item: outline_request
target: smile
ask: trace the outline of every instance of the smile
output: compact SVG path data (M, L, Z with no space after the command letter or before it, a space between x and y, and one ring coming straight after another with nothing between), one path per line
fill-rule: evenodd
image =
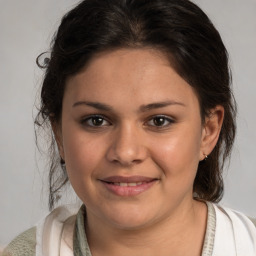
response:
M111 183L117 186L128 187L126 186L132 187L137 186L143 184L142 182L134 183L120 183L122 182L118 183L114 182L116 183Z
M146 191L152 187L158 180L159 179L145 177L137 176L127 177L117 176L113 176L100 180L102 185L110 192L118 196L122 196L126 197L139 195L140 194Z

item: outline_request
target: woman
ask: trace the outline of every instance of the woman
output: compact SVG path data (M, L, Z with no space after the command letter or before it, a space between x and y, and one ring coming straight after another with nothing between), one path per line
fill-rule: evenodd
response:
M124 255L204 255L256 255L256 230L252 222L242 214L216 205L223 195L222 168L231 151L235 135L235 122L236 108L230 86L230 78L227 53L219 34L205 14L194 4L186 0L85 0L65 16L53 41L51 57L45 60L46 70L41 96L41 107L35 123L41 127L50 123L53 134L49 205L53 208L60 188L69 181L84 205L79 209L62 207L56 209L35 227L16 238L6 249L4 255Z

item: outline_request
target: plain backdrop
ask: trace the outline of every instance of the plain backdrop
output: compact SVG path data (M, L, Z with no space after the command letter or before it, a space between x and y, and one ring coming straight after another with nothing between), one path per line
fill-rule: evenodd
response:
M38 1L32 0L0 0L1 5L0 12L0 137L0 245L5 245L17 234L32 226L48 212L47 203L47 170L45 166L45 157L36 151L33 118L36 113L35 100L38 95L43 73L36 65L35 60L40 53L49 49L50 40L58 25L63 14L79 2L75 0L42 0ZM243 212L252 217L256 217L256 173L255 169L256 163L256 120L255 116L256 98L256 11L256 0L194 0L209 16L220 32L230 54L231 65L233 72L233 86L238 105L238 132L230 166L225 173L225 196L220 203ZM73 201L74 196L65 196L64 201ZM66 194L70 195L70 190Z

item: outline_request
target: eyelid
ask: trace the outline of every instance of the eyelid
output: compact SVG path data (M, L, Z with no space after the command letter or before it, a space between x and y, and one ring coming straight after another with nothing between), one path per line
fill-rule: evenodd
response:
M161 129L166 128L173 124L176 121L173 118L167 115L161 114L158 115L154 115L149 118L148 119L145 123L147 123L148 124L151 120L152 122L154 118L164 118L166 122L167 120L168 122L168 124L162 126L152 125L148 125L154 128Z
M92 114L90 115L85 116L81 119L80 123L84 126L90 127L93 128L98 128L107 126L111 125L111 123L107 117L101 114ZM101 118L105 121L108 122L108 125L98 125L100 126L95 125L91 125L87 123L90 119L92 119L93 118Z
M112 123L109 119L109 118L102 114L92 114L85 116L82 119L81 117L80 123L84 126L91 128L101 128L106 127L112 125ZM144 123L144 125L152 128L161 129L167 128L174 123L175 123L175 119L171 117L168 115L161 114L157 114L149 117L147 119ZM107 122L107 124L99 125L88 124L89 120L93 119L94 118L102 118L103 120L103 122ZM160 125L150 124L155 118L163 118L167 124Z

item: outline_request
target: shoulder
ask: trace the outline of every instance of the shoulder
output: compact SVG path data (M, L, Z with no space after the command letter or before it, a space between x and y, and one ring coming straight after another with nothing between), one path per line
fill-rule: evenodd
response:
M13 240L4 250L1 256L35 256L37 252L40 255L45 255L43 252L44 249L48 250L50 248L56 248L60 249L60 246L64 245L65 250L69 250L70 247L72 247L72 238L73 228L77 213L79 209L80 205L64 205L66 206L61 206L55 209L51 212L39 222L38 222L36 226L22 233ZM59 254L53 253L49 253L49 255L57 255ZM64 239L64 243L61 243L60 238ZM50 236L53 239L49 239Z
M230 209L231 208L221 206L219 205L214 205L215 207L216 213L220 216L224 216L231 221L233 226L243 228L253 232L256 232L256 220L251 218L249 218L244 214L238 211Z
M33 256L35 255L36 241L36 227L34 227L22 233L15 238L4 250L2 256Z
M80 206L76 205L65 205L59 207L55 209L47 216L38 223L37 228L36 236L37 238L36 251L38 255L62 255L62 254L66 256L73 255L73 236L75 223L78 210Z
M250 256L256 254L256 228L252 221L242 213L219 205L214 205L215 210L216 214L216 223L215 242L214 251L217 252L216 255L221 252L226 252L222 255L227 255L230 250L234 251L234 255L246 255ZM228 255L233 255L232 253Z
M256 219L254 218L249 218L255 226L256 228Z

